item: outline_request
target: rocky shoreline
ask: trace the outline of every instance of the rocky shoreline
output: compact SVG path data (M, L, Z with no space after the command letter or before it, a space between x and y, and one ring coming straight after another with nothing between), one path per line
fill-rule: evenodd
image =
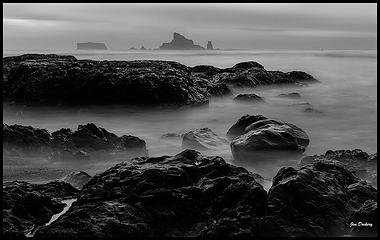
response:
M61 181L44 184L33 184L18 181L3 183L4 202L3 215L3 233L9 237L21 237L31 228L35 229L34 236L43 238L122 237L153 236L157 237L178 236L262 236L270 237L333 236L349 235L354 236L374 236L377 232L377 191L376 187L377 173L377 154L370 155L360 150L349 150L329 151L322 155L309 156L302 159L297 167L282 167L273 179L271 188L266 192L263 187L263 177L246 169L226 163L223 158L216 156L206 156L195 150L187 149L174 156L149 157L145 155L122 162L93 177L83 172L71 173ZM46 148L58 140L75 147L78 143L73 136L77 131L83 131L81 144L86 150L106 145L108 150L114 150L121 146L120 138L93 124L81 125L75 133L60 130L51 134L46 130L16 125L3 125L4 144L28 148L28 150ZM261 148L258 140L250 141L247 135L254 135L264 143L271 139L274 144L262 146L273 152L278 150L276 145L291 152L296 151L287 143L292 139L303 148L308 145L309 139L304 131L289 123L267 118L261 115L246 115L239 119L227 132L227 137L230 141L232 152L237 151L235 146L243 137L253 151ZM228 140L218 136L209 129L205 128L189 132L181 136L185 148L203 148L216 147L220 144L228 144ZM64 207L59 200L68 199L77 199L66 212L50 225L44 226L53 215L59 213ZM372 227L350 226L351 223L371 221ZM272 138L270 134L281 134L276 138ZM288 132L284 131L284 125Z
M123 162L91 178L79 191L66 182L54 182L41 185L15 181L2 186L5 194L3 213L3 231L8 237L21 235L34 224L41 224L34 236L43 238L116 237L151 236L240 236L293 237L340 236L344 235L361 236L374 236L377 232L377 190L353 172L334 162L320 159L315 162L297 168L289 167L282 167L273 179L272 186L267 193L260 184L261 176L227 163L222 158L214 156L205 156L194 150L186 150L174 156L150 157L142 157ZM68 211L49 226L42 226L52 215L62 210L57 201L63 198L76 198L77 200ZM33 198L36 209L47 209L45 214L35 216L28 212L17 210L29 207ZM364 222L372 220L372 227L350 227L350 222Z
M248 87L252 88L263 85L302 84L318 82L313 76L301 71L284 72L276 71L268 71L260 64L252 61L238 63L232 67L223 69L212 66L204 65L189 67L177 62L153 60L125 61L108 61L78 60L73 56L49 54L26 54L18 56L3 58L3 102L10 103L33 105L58 105L93 104L150 104L192 105L207 104L211 96L219 96L231 93L231 87Z
M303 153L311 141L306 130L288 122L259 115L246 114L238 119L226 132L225 136L219 136L212 129L204 127L186 131L182 134L168 132L160 137L179 143L183 150L174 155L149 156L146 141L137 136L127 135L119 136L93 123L78 125L76 130L63 128L54 132L29 126L3 124L3 157L15 157L36 156L44 158L45 163L69 162L85 162L93 165L93 156L107 161L109 154L123 152L130 154L105 171L92 176L83 171L76 171L59 180L41 184L30 183L21 181L3 182L3 236L10 238L22 238L33 230L33 237L66 239L71 238L146 237L294 237L377 236L377 153L369 154L359 149L347 150L329 150L325 154L303 157L295 167L287 165L278 170L268 191L263 187L265 178L254 172L231 164L221 157L205 155L203 151L214 150L230 146L233 159L237 161L248 161L254 164L267 161L266 155L286 156L293 159ZM233 88L244 87L253 88L264 85L305 84L317 82L315 78L306 73L297 71L290 72L268 71L257 62L242 62L224 69L204 65L189 67L176 62L148 60L134 61L106 61L78 60L74 57L50 54L27 54L19 56L3 58L3 103L11 103L33 105L109 104L116 103L146 105L192 105L207 104L211 97L230 94ZM236 104L256 104L265 100L254 93L237 95ZM277 98L301 99L301 94L293 92L276 96ZM61 200L76 199L68 209ZM60 213L68 210L48 225L55 214ZM301 103L311 109L312 105L308 103Z

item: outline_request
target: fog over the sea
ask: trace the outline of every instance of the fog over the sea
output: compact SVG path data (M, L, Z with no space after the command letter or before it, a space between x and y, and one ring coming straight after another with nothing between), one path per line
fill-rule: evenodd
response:
M158 48L162 42L170 42L173 32L178 32L193 40L197 44L205 46L208 40L212 40L214 47L226 49L282 50L357 49L377 49L377 7L375 3L371 4L183 4L48 4L3 4L3 50L32 49L45 49L58 50L75 49L76 42L105 42L110 50L124 50L134 47Z

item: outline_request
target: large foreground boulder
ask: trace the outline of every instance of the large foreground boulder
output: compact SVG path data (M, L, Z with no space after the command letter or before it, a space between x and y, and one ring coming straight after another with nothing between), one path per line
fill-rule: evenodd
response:
M255 181L256 176L242 168L227 164L221 157L206 157L193 150L187 150L172 157L167 156L147 158L138 158L128 162L121 163L94 177L84 186L76 202L64 215L52 224L37 231L35 237L73 238L126 237L147 236L151 237L166 236L242 236L253 235L254 228L250 223L254 217L262 216L265 212L267 204L266 193L262 186Z
M27 104L62 104L66 105L81 104L159 104L192 105L207 104L211 96L230 94L229 86L250 87L275 84L296 84L316 82L315 78L304 72L293 72L285 73L277 71L268 71L260 64L252 61L239 63L230 68L221 69L211 66L202 66L189 67L173 61L146 60L130 61L109 61L77 60L76 57L51 54L26 54L21 56L3 57L3 101Z
M374 237L377 232L377 218L374 214L377 209L377 190L359 179L356 175L342 167L333 163L318 162L296 169L289 167L283 167L273 179L273 184L268 193L268 210L267 215L260 220L262 228L260 235L268 237L302 237L341 236L349 234L353 231L349 223L355 219L364 222L371 222L373 225L371 229L364 227L355 229L356 236L364 235L368 236L370 231Z
M371 155L367 153L360 149L356 149L352 150L328 150L325 154L319 155L307 156L301 159L298 165L302 166L320 161L325 161L334 163L342 166L349 170L354 172L360 178L365 180L371 184L377 187L377 153Z
M14 181L14 182L3 183L3 236L11 238L15 238L24 237L24 234L30 230L35 226L41 225L49 221L52 215L62 211L65 205L59 201L65 198L75 198L79 191L69 184L62 182L52 182L45 184L32 184L25 182Z
M289 151L302 152L309 143L309 138L303 130L292 124L282 121L267 118L261 115L252 116L250 115L246 115L241 118L231 127L227 133L227 137L231 138L231 150L235 159L240 160L245 160L249 159L258 152L262 153L276 151Z
M211 129L207 128L200 128L202 129L198 129L191 131L190 131L182 135L182 147L185 148L197 150L206 150L211 149L215 150L219 148L224 145L228 145L228 141L214 133Z

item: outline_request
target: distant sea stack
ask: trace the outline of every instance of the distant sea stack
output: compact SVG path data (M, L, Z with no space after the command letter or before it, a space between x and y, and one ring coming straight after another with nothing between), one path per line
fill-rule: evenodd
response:
M173 35L173 39L171 42L162 44L159 49L164 50L204 50L205 48L201 46L197 45L194 44L193 40L188 39L182 35L178 33L174 32Z
M100 43L89 42L85 43L77 43L77 50L107 50L107 48L105 44L106 43Z
M208 41L207 46L207 50L213 50L214 49L211 41Z

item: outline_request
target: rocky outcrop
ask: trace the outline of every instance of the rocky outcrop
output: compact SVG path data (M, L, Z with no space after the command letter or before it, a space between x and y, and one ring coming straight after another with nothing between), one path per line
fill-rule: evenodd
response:
M70 184L74 187L80 190L91 178L91 176L85 172L81 171L77 171L79 172L72 172L63 178L62 181Z
M264 102L264 99L261 97L255 94L240 94L236 96L233 100L237 102L251 102L255 103L260 102Z
M143 104L161 104L190 105L207 104L211 96L229 94L230 92L229 86L248 87L254 87L262 85L279 84L303 84L317 81L311 76L302 72L293 72L285 73L277 71L268 71L260 64L252 61L239 63L230 68L222 69L210 66L202 66L188 67L176 62L152 60L124 61L106 61L78 60L72 56L63 56L51 54L25 54L25 55L3 58L3 102L10 102L26 104L63 104L67 105L78 104L110 104L114 103Z
M207 45L206 49L209 50L213 50L214 49L212 43L212 41L208 41L207 44Z
M145 156L148 154L145 141L137 137L126 135L119 137L114 134L109 132L103 128L99 127L92 123L89 123L84 125L79 125L76 131L73 132L71 129L61 129L50 134L47 130L43 129L34 128L30 126L12 125L3 124L3 146L7 149L15 149L17 152L25 154L42 154L40 153L47 154L54 159L83 159L88 158L88 152L101 150L108 151L132 151L138 154L138 156Z
M309 143L309 138L303 130L292 124L277 120L267 118L261 115L253 116L245 115L235 124L228 131L227 135L231 140L231 150L235 159L240 160L249 159L251 155L258 151L300 151L302 152Z
M43 227L36 232L36 237L70 238L91 237L127 237L148 236L152 237L189 236L242 236L253 235L254 227L250 223L253 218L261 216L265 213L267 206L266 193L262 186L255 180L256 176L242 168L227 164L221 157L206 157L193 150L187 150L172 157L167 156L150 158L138 158L128 162L121 163L100 174L96 175L84 186L75 203L63 216L49 226Z
M320 161L327 162L332 162L354 172L360 178L365 180L371 184L377 187L377 153L370 155L360 149L353 150L328 150L325 154L321 155L305 156L307 157L302 158L299 164L301 166L308 164L315 163Z
M288 167L281 168L273 179L272 186L267 193L260 184L263 178L242 168L227 164L221 157L205 156L194 150L186 150L174 156L142 157L120 163L102 173L95 176L85 184L80 192L67 183L59 182L38 185L21 182L14 182L3 185L3 233L10 237L21 236L34 224L41 224L34 236L38 238L65 238L156 237L202 236L207 237L292 237L377 236L377 190L360 179L355 173L332 161L318 161L298 168ZM48 226L40 226L54 213L61 209L54 200L64 198L78 198L68 211ZM334 153L335 158L346 158L347 153ZM365 154L356 151L348 154L366 158ZM373 155L368 161L376 161ZM351 226L360 223L360 226Z
M191 131L190 131L182 135L182 147L186 149L203 150L213 149L215 150L219 148L224 145L228 144L228 141L225 139L220 137L211 130L212 129L206 128L200 128L202 129L198 129Z
M297 99L301 98L301 95L300 94L296 92L291 92L293 93L287 93L279 94L278 97L282 97L287 98Z
M373 224L377 223L377 217L373 215L373 211L377 211L377 203L375 208L372 202L377 202L377 190L364 182L352 173L344 168L332 163L318 162L296 169L289 167L283 167L273 179L273 184L268 193L268 210L266 216L259 220L261 228L259 235L267 237L306 237L341 236L345 235L351 232L349 220L356 218L360 212L373 216L362 221L374 221ZM356 228L356 235L368 235L368 228ZM372 230L372 236L376 236L377 226L373 226Z
M188 39L182 35L178 33L174 32L172 41L168 43L163 43L160 47L159 49L164 50L203 50L206 48L194 44L193 40Z
M106 43L100 43L89 42L85 43L77 43L77 50L107 50L107 48L105 44Z
M196 85L190 75L189 68L176 62L147 60L135 61L103 61L81 60L53 57L49 55L39 55L36 59L35 55L25 55L20 62L20 57L9 57L3 58L3 91L4 101L31 104L82 104L95 103L100 104L121 103L144 104L204 104L208 102L209 95L207 90Z
M48 222L52 215L57 213L63 210L65 204L60 203L60 199L76 197L79 191L69 184L62 182L52 182L45 184L32 184L25 182L14 181L14 182L3 183L3 237L12 238L18 238L23 237L26 232L35 226Z

